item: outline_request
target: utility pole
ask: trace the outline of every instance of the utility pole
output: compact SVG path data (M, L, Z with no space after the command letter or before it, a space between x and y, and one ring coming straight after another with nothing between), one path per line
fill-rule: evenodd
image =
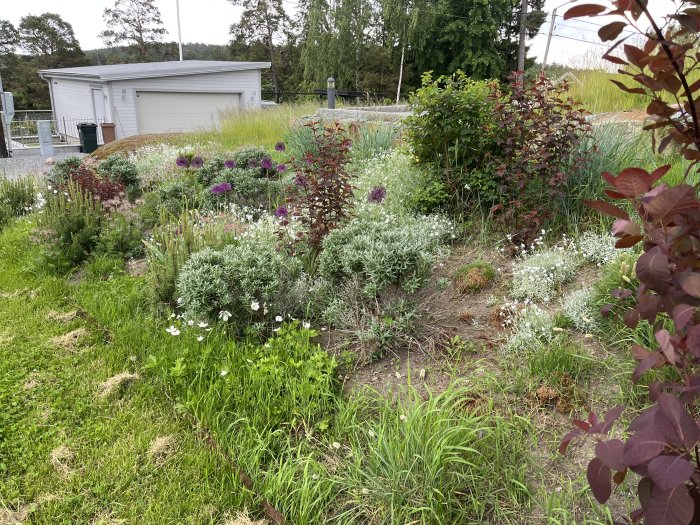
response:
M179 0L176 0L177 21L178 33L179 56L179 60L183 62L183 52L181 32L180 10L179 5Z
M521 9L520 32L519 38L518 61L518 82L522 83L524 79L525 71L526 48L528 7L528 0L521 0Z
M552 12L551 24L549 30L547 42L544 56L541 70L541 74L544 75L548 59L548 55L552 38L554 32L557 13L557 7Z

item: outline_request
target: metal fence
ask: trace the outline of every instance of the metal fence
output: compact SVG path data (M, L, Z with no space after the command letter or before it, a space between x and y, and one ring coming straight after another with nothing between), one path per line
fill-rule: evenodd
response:
M52 124L52 141L54 145L66 145L79 144L78 123L97 123L98 143L103 143L102 131L99 124L103 123L105 119L97 120L93 117L79 118L64 118L54 119L51 111L21 111L16 113L14 118L5 129L9 131L9 138L11 142L11 149L38 147L39 143L37 122L41 120L49 120Z

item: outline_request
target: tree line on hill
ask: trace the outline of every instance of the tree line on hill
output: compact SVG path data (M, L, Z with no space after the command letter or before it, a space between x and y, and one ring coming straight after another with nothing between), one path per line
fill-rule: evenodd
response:
M327 77L334 76L338 89L384 94L393 99L398 90L405 94L419 85L421 73L449 74L459 69L475 79L505 79L517 66L518 38L521 14L521 0L228 0L243 9L240 22L232 24L229 46L194 43L184 45L184 59L268 61L273 65L264 75L263 91L278 93L308 92L325 86ZM107 29L99 34L107 47L83 52L70 24L55 13L24 16L16 27L8 21L0 19L0 72L5 90L14 91L17 109L42 109L50 107L48 89L36 70L88 65L177 60L179 55L177 43L163 40L166 33L155 0L115 0L114 8L105 10L103 16ZM540 29L547 15L543 10L544 0L528 0L527 33L532 38Z

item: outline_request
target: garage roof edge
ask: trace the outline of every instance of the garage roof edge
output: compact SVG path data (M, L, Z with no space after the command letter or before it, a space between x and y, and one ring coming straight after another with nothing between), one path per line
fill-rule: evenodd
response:
M216 73L263 69L270 68L270 62L198 61L180 61L108 65L39 70L41 77L74 79L78 80L83 79L95 81L107 81L182 76L187 75Z

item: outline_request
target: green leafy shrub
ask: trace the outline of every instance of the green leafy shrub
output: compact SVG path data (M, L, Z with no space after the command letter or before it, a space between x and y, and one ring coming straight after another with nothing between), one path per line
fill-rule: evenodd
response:
M399 127L386 124L375 125L362 123L351 127L351 137L353 144L351 154L354 161L359 161L367 159L371 159L390 151L396 143L399 137Z
M0 178L0 229L4 227L11 219L22 215L30 211L35 202L35 190L33 180L27 178L15 180Z
M99 164L96 172L103 177L109 178L112 182L117 182L124 186L127 198L131 201L135 200L141 193L138 171L136 165L121 155L111 155Z
M177 280L178 302L190 318L216 320L225 312L229 312L235 323L241 326L245 323L264 320L268 314L281 313L280 308L287 288L299 277L301 268L298 260L291 258L275 250L275 245L244 242L237 245L226 246L221 252L207 248L192 255L182 269Z
M92 257L85 267L85 272L88 277L99 280L105 280L124 273L125 264L123 258L108 256L110 255L103 254Z
M266 149L258 146L245 146L235 151L231 156L231 160L234 160L236 168L253 168L259 176L263 176L263 171L260 167L260 164L263 158L270 156Z
M159 186L153 192L147 193L144 197L144 203L139 209L139 213L147 225L155 225L164 213L178 218L186 210L198 209L201 205L201 200L203 188L196 180L196 174L188 173L176 179L170 180Z
M105 256L110 258L122 260L141 257L144 255L143 232L140 222L122 214L114 213L105 221L99 235L94 249L94 253L99 256Z
M40 218L40 225L48 231L49 241L43 263L62 273L78 266L89 258L97 243L105 219L105 215L99 202L88 195L74 182L69 180L66 186L66 192L59 192L50 196L47 200Z
M451 197L457 198L464 194L466 187L492 201L500 200L491 172L487 169L489 157L495 150L496 125L495 102L491 97L492 84L482 81L474 81L460 71L451 76L441 76L434 80L430 71L422 76L422 87L415 92L410 101L414 114L405 120L406 135L419 162L431 165L440 171L436 186L427 186L428 194L441 195L440 182Z
M323 248L319 258L319 275L329 283L338 287L349 280L358 279L366 296L373 297L388 287L398 287L408 292L414 292L423 286L429 278L434 264L442 252L442 247L451 235L451 226L446 220L435 217L380 217L356 219L329 234L323 243Z
M282 198L283 190L288 182L275 178L260 177L258 169L242 168L234 168L223 171L210 181L210 186L203 190L201 200L203 209L215 210L229 204L235 204L240 206L259 207L267 209L271 208ZM226 183L230 185L230 189L218 192L214 189Z
M82 163L82 158L75 156L71 157L68 157L55 162L51 168L47 176L49 183L53 186L58 186L67 182L72 174L77 172Z
M183 212L176 218L169 217L166 212L162 214L160 224L152 231L152 239L145 242L149 270L154 298L157 303L175 304L176 282L180 271L192 254L207 247L219 249L234 242L241 222L227 216L215 215L206 220L196 210Z

